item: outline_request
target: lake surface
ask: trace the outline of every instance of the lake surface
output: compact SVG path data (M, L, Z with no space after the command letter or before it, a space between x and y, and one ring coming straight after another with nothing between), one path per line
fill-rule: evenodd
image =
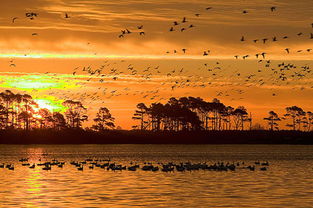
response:
M255 207L313 207L313 146L263 145L26 145L0 145L0 164L14 164L14 170L0 168L0 207L140 207ZM214 163L219 161L230 162L237 162L254 165L255 161L269 161L270 165L267 171L260 171L257 165L255 172L247 169L239 169L235 171L212 171L204 170L177 172L147 171L140 170L134 171L110 171L99 168L89 169L87 164L83 171L78 171L76 167L70 165L70 161L83 161L88 158L97 159L108 159L117 163L129 165L130 161L139 163L150 162L154 164L171 162ZM29 158L29 164L38 163L55 159L66 162L63 168L55 167L48 171L44 170L39 165L32 169L27 166L22 166L21 158Z

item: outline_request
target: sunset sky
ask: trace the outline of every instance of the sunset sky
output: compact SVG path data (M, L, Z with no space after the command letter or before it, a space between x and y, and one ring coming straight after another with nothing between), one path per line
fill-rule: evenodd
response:
M165 102L170 97L199 96L208 101L217 98L226 104L235 107L243 105L251 112L256 122L263 123L262 118L272 109L282 115L286 106L297 105L307 111L313 111L313 72L310 71L313 66L313 5L311 0L286 0L282 1L266 0L259 1L237 0L210 1L140 0L13 0L1 2L0 10L0 84L1 90L9 89L15 92L23 92L32 95L41 107L56 111L63 111L61 103L67 99L80 100L87 108L91 120L99 107L104 106L109 108L116 119L116 124L128 130L133 124L131 118L137 103ZM25 13L38 13L32 18L26 17ZM127 29L132 32L121 37L122 31ZM260 54L257 59L255 55L265 52L265 60ZM101 73L91 74L99 68ZM243 61L244 55L250 55ZM204 51L209 54L203 57ZM179 25L174 26L175 20ZM142 29L137 28L143 25Z

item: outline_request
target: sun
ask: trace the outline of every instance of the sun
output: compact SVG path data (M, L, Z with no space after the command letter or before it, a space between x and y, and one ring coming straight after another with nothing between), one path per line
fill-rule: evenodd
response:
M64 111L64 107L65 108L62 104L61 105L62 101L57 101L52 99L44 98L38 98L33 100L38 104L38 109L47 109L51 112L57 112Z

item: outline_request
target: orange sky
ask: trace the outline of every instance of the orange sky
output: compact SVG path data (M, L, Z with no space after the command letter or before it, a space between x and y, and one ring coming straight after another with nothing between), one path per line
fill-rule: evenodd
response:
M309 37L313 33L312 22L313 3L309 0L295 1L275 1L271 0L259 1L232 0L218 1L197 1L153 0L146 1L132 0L117 1L83 0L14 0L1 2L0 13L0 88L26 92L38 99L47 98L55 100L74 99L81 100L89 110L91 119L98 107L107 106L116 118L116 124L128 129L132 124L131 117L137 103L165 102L170 96L200 96L207 100L211 100L216 97L226 104L235 107L244 104L252 113L258 123L270 109L282 114L287 106L296 105L312 111L313 101L313 76L308 68L305 72L302 67L312 67L313 49L313 40ZM102 68L101 75L91 75L81 69L89 67L93 70ZM280 63L294 64L296 68L280 72ZM266 59L259 63L254 54L266 52ZM39 13L32 21L24 15L28 12ZM118 37L127 27L133 33ZM172 32L168 32L175 20L179 23ZM282 81L279 77L283 72L287 79ZM210 50L209 56L203 56L203 52ZM241 60L243 55L250 55L246 60ZM272 6L276 6L276 11L270 12ZM182 24L183 16L188 21ZM234 55L239 55L239 60L234 59ZM139 35L139 31L144 31L145 35ZM265 43L261 43L264 38L269 40ZM71 18L64 18L66 12ZM239 41L243 35L246 41ZM286 52L285 48L289 48L290 54ZM265 60L271 60L268 66ZM42 85L48 81L51 85ZM141 24L144 29L137 29ZM182 33L180 28L187 28ZM271 41L274 36L278 41ZM184 55L182 48L187 49ZM254 38L260 41L254 43Z

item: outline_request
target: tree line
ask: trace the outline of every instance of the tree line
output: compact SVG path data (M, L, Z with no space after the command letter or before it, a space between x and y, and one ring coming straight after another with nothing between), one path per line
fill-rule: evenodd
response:
M45 108L40 108L31 95L18 93L16 94L9 90L0 93L0 129L23 129L27 130L39 128L61 130L69 128L82 128L82 123L88 120L87 112L87 108L79 101L67 100L62 103L66 108L65 113L57 112L52 112ZM109 110L105 107L101 107L93 120L94 124L90 129L101 131L99 130L112 129L115 127L113 118Z
M182 97L178 99L172 97L165 104L159 103L153 103L148 106L143 103L139 103L132 118L137 121L137 125L133 125L133 129L141 130L162 131L166 130L173 131L178 131L209 130L213 130L217 131L226 130L252 130L252 114L248 112L244 106L239 106L236 108L224 104L217 99L213 99L212 101L206 101L199 97ZM283 129L281 122L284 121L286 127L292 130L307 131L313 131L313 113L310 111L305 112L302 108L295 106L286 107L286 112L283 116L279 116L276 112L272 111L269 112L267 117L263 118L267 123L267 129L273 131Z
M234 107L226 105L217 99L210 101L206 101L199 97L185 97L177 98L171 97L165 104L159 103L153 103L149 105L142 103L137 104L135 112L132 118L137 122L132 128L136 130L163 131L189 131L212 130L216 131L229 130L249 130L253 129L252 120L252 114L243 106ZM31 95L27 94L14 93L10 90L6 90L0 93L0 129L23 129L27 130L34 129L51 129L58 130L83 128L83 123L89 119L87 115L87 108L79 101L67 100L62 103L66 110L63 112L52 112L44 108L40 108ZM286 113L281 116L274 111L270 111L267 117L263 118L267 124L267 129L272 131L283 129L283 124L291 130L306 131L313 131L313 113L310 111L305 111L301 108L296 106L290 106L285 109ZM96 131L101 131L115 128L115 119L108 108L101 106L93 119L92 117L93 125L88 129Z

